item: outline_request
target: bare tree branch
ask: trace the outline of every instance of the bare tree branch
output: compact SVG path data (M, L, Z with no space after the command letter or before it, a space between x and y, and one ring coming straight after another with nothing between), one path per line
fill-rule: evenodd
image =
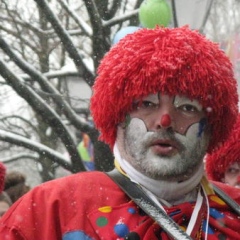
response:
M17 154L9 157L3 158L1 158L1 161L6 164L7 163L15 162L16 161L20 159L31 159L35 161L39 161L39 154L34 153L36 154L23 153L19 153L21 154Z
M33 50L33 51L37 52L40 50L35 46L34 46L30 40L29 42L27 38L26 40L23 36L21 39L21 41ZM19 35L19 33L14 31L10 29L5 27L6 26L0 25L0 29L15 37L18 37Z
M77 115L74 111L69 105L62 97L60 93L57 91L43 74L39 72L35 69L18 55L14 53L10 47L4 39L0 37L0 47L15 63L33 79L38 82L44 91L51 94L51 96L56 103L59 108L64 111L64 112L73 125L80 129L81 131L86 132L88 133L93 131L92 127L83 119ZM24 94L22 98L25 98Z
M63 27L61 23L57 17L53 12L46 1L44 0L34 0L42 10L48 20L52 25L52 26L60 38L64 46L75 63L80 75L84 76L85 81L91 86L93 85L94 81L94 75L88 68L84 62L76 47L74 45L68 33Z
M112 6L108 12L107 14L108 18L109 19L113 18L113 17L116 13L117 12L122 1L123 0L113 0L112 2Z
M43 154L59 164L69 171L73 171L73 167L68 161L68 159L58 152L57 152L50 148L44 145L33 141L34 140L28 139L23 137L0 129L0 140L15 144L16 145L27 148L36 152L37 152L42 155Z
M14 119L12 118L16 119L17 118L24 122L28 125L36 132L38 131L36 127L28 120L27 119L22 117L23 116L16 115L13 115L9 116L5 116L0 118L0 121L4 121L10 119Z
M103 21L103 27L110 27L116 24L121 23L124 21L128 20L134 16L137 16L138 14L139 9L136 9L131 12L127 14L121 16L115 17L107 21Z
M93 33L91 27L83 20L73 11L72 11L68 5L65 0L58 0L61 5L65 10L76 22L86 36L91 37Z
M21 81L7 66L4 61L0 60L0 73L5 79L14 89L17 93L25 99L31 105L34 110L42 116L42 119L50 125L58 135L71 155L71 159L74 167L75 172L85 169L82 163L79 155L76 149L75 144L71 135L69 131L63 123L59 117L54 110L49 107L40 96L35 93L32 89L25 85L21 83Z
M93 30L92 43L93 52L95 53L94 60L94 65L95 69L96 69L100 61L104 55L109 49L111 44L110 43L109 39L105 38L110 34L105 34L109 31L108 29L103 27L103 24L102 19L99 12L94 0L83 0L87 9L90 19Z

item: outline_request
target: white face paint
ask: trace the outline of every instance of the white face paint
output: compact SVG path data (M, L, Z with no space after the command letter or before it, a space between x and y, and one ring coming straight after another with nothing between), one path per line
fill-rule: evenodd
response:
M124 136L122 142L118 140L118 144L123 145L124 150L123 157L134 167L139 171L148 176L155 179L170 180L179 181L187 179L195 173L202 161L209 143L209 134L204 130L200 131L201 127L200 122L205 116L201 106L198 102L192 101L188 99L179 97L170 97L166 95L158 96L158 104L155 100L149 103L149 97L154 95L150 95L142 100L144 106L138 106L130 115L131 119L129 124L124 130ZM161 127L162 117L169 114L169 119L165 125ZM147 104L143 101L147 100Z

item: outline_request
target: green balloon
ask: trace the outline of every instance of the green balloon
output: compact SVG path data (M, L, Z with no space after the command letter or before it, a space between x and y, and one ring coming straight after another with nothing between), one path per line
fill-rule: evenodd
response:
M154 28L157 26L155 25L163 26L165 27L169 25L172 15L170 5L165 1L167 0L144 0L140 6L139 11L139 20L142 26L142 27L149 28Z

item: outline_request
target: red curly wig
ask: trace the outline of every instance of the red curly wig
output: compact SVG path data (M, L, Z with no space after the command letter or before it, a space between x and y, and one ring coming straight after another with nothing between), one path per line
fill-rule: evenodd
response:
M223 181L221 180L224 176L224 173L227 169L231 165L235 162L240 162L240 113L239 115L236 124L235 123L234 128L229 137L224 143L224 144L211 153L206 156L206 171L209 178L210 179L216 181Z
M220 142L226 138L237 117L237 107L238 97L236 83L233 74L232 66L229 60L222 50L220 50L217 44L212 42L195 30L191 30L186 26L179 28L164 28L158 27L154 29L142 29L138 30L132 34L129 34L112 47L102 60L99 66L95 83L93 87L93 95L91 99L91 112L96 126L100 132L100 140L104 141L113 147L116 137L117 125L125 120L126 114L131 111L133 100L140 99L150 93L162 92L172 95L184 95L192 99L197 99L205 108L212 131L212 137L210 145L208 149L209 153Z

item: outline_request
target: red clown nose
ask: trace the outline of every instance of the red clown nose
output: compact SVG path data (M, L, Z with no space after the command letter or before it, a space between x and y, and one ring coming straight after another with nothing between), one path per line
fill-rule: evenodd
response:
M171 119L169 115L170 114L164 114L161 119L161 122L160 123L162 127L169 127L171 124Z

